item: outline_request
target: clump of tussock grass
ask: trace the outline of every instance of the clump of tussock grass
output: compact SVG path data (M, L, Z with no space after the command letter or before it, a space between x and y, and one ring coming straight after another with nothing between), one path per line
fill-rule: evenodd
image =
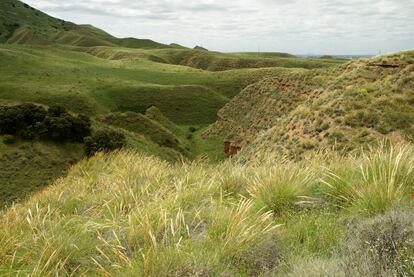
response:
M46 190L36 195L29 201L16 205L1 214L1 232L0 241L3 246L0 255L0 273L37 276L58 275L68 276L85 274L115 276L134 274L141 276L164 276L182 274L192 275L200 273L213 274L226 271L239 272L239 262L246 253L260 252L260 248L252 248L273 235L277 226L271 212L253 211L253 200L239 197L225 200L220 185L222 180L217 167L201 161L171 164L155 158L132 152L119 152L108 155L98 155L75 166L68 176Z
M322 272L346 272L347 264L337 262L346 256L348 235L344 236L346 224L354 213L376 213L407 204L407 193L411 188L412 145L384 145L379 148L349 156L317 154L300 161L291 161L281 158L243 162L232 159L218 164L212 164L203 159L171 163L139 153L124 150L107 155L99 154L74 166L68 176L24 202L16 204L0 213L0 275L20 275L37 276L60 275L67 276L84 274L114 276L209 276L218 274L258 276L304 272L306 266L316 276ZM398 255L399 263L390 263L390 268L404 266L403 258L412 253L405 249L404 255ZM377 191L393 197L378 196L382 201L368 201ZM339 184L332 182L332 173L346 181ZM332 208L332 204L351 209L351 213ZM378 236L382 246L388 236ZM400 235L398 241L407 236ZM358 249L363 247L356 243Z
M256 175L252 178L252 182L248 189L250 196L254 199L258 207L273 212L278 215L291 211L291 210L304 205L314 203L315 199L311 195L311 185L316 182L314 171L309 167L302 167L290 162L285 162L283 165L275 166L261 170L257 170Z
M413 192L414 184L414 169L413 150L411 146L405 145L399 145L395 146L382 143L377 149L363 152L362 156L355 156L349 159L347 163L335 169L327 169L322 179L324 194L338 206L353 208L361 212L374 213L379 213L396 206L409 199L409 195Z

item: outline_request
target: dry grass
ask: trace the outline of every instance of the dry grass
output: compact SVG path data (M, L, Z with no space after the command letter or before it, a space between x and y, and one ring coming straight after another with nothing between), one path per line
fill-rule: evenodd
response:
M408 199L414 188L414 168L413 151L412 147L407 145L393 146L383 143L377 149L366 152L360 157L350 159L349 163L332 170L328 169L322 181L325 186L325 194L341 207L351 207L363 212L374 213L383 212L388 209L397 206Z
M301 272L314 260L320 261L317 272L335 270L335 253L339 246L345 226L339 218L347 218L349 213L342 213L330 204L348 207L357 214L380 213L396 205L405 206L409 203L406 195L412 187L412 146L383 147L359 156L342 157L333 155L329 157L322 153L301 162L293 162L282 159L272 159L242 163L230 160L213 165L201 160L173 164L135 152L120 152L105 156L100 155L75 165L67 177L23 203L14 205L0 214L0 276L132 276L207 276L223 274L238 276ZM374 193L378 194L379 201L371 201ZM299 258L302 262L297 267L291 267ZM327 250L322 251L320 244Z

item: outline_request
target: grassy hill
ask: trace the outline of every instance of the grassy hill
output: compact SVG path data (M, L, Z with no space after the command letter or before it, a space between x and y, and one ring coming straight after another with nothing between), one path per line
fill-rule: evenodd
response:
M203 139L201 135L205 127L215 121L217 112L235 95L246 86L263 78L306 69L283 68L265 68L230 70L222 72L213 72L161 62L163 51L106 47L90 47L22 45L2 44L0 48L0 58L2 62L0 69L0 104L12 105L24 102L30 102L48 106L58 104L72 112L89 115L93 120L94 129L98 129L112 127L125 134L130 148L140 149L170 161L179 159L183 155L187 158L194 158L200 155L207 155L214 160L225 158L221 148L221 139ZM6 181L0 185L4 193L0 199L0 207L24 197L27 193L37 189L59 176L63 176L70 165L83 157L81 146L78 154L67 162L65 156L52 158L50 155L60 155L48 145L39 144L49 155L44 155L44 161L24 172L17 170L22 167L17 160L5 159L0 160L0 167L11 169L10 174L19 174L16 179L4 174ZM143 118L146 123L137 128L100 120L112 114L132 113L138 118ZM160 110L149 120L142 116L153 106ZM49 160L55 160L56 168L52 175L53 167L43 166ZM32 170L40 173L45 178L34 180ZM29 163L34 160L28 149L26 154L20 149L21 156L30 156ZM15 146L5 146L1 153L15 150ZM164 144L165 139L174 142L177 138L180 143ZM63 152L66 145L56 145L61 148Z
M45 45L57 43L78 46L84 46L88 47L95 46L113 46L133 48L172 48L175 46L166 45L147 39L124 38L120 39L90 25L79 25L52 17L40 11L35 9L24 3L17 0L3 0L0 4L0 43L25 44L36 44Z
M244 148L242 155L248 157L268 151L276 152L282 155L298 158L316 150L333 147L338 150L349 151L385 137L398 141L413 141L412 127L414 122L414 111L412 90L414 85L414 51L409 51L391 55L349 62L334 68L308 71L299 71L293 74L281 75L275 78L269 78L248 87L223 108L218 114L219 121L209 128L205 135L225 135L234 144Z
M259 55L252 53L222 53L202 50L180 49L159 49L151 51L155 56L161 57L163 61L173 64L188 66L200 69L212 71L222 71L234 69L251 68L281 67L286 68L308 68L306 69L329 67L345 62L339 59L308 59L296 57L292 55L280 53L263 53Z
M17 0L5 0L0 3L0 43L43 45L66 45L90 48L100 46L111 48L115 47L139 49L161 50L148 53L144 52L139 53L138 56L146 56L153 61L166 62L172 64L190 66L195 68L216 71L245 68L282 67L295 67L316 68L323 67L342 61L329 59L324 60L318 59L308 60L281 53L262 53L258 55L251 53L245 53L225 54L207 51L201 48L188 49L177 44L166 45L147 39L125 38L117 38L91 25L79 25L52 17ZM118 50L117 56L121 55Z
M68 168L77 163L84 155L81 144L58 144L47 142L33 142L17 141L11 144L4 144L2 135L0 137L0 210L5 205L23 199L28 195L34 191L42 189L50 182L66 174Z
M91 124L92 130L113 129L125 136L126 146L118 152L86 158L83 150L82 137L75 143L46 141L40 137L24 140L22 134L0 136L0 276L350 276L414 276L414 254L413 203L411 195L414 191L414 132L414 51L354 61L329 58L305 59L282 53L219 53L200 48L188 49L176 44L165 45L153 41L132 38L120 39L89 25L78 25L51 17L19 1L3 0L0 6L0 105L11 105L29 102L44 106L60 105L68 110L67 117L85 114L91 117L80 122ZM223 150L223 139L242 151L233 159L227 159ZM57 127L64 116L54 118ZM39 121L29 126L37 129Z
M300 163L269 157L265 163L252 161L242 164L227 161L214 165L200 161L171 164L156 158L133 152L122 152L85 160L73 167L68 176L29 199L0 213L0 275L66 276L77 275L100 276L214 276L222 274L229 276L350 276L409 276L414 273L412 259L414 251L413 204L409 194L414 190L413 147L407 146L385 146L352 157L323 153Z

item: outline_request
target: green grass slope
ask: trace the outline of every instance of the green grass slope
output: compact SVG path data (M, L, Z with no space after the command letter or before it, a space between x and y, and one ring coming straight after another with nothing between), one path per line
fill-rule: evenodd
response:
M230 70L223 72L210 72L179 66L154 62L146 58L132 57L110 59L111 55L116 55L114 51L106 47L96 56L109 55L108 58L99 58L82 52L84 48L74 51L70 48L32 46L0 45L0 52L2 66L0 70L0 100L9 102L18 101L29 101L47 104L60 104L75 112L81 112L93 115L98 115L106 112L130 110L143 113L151 106L157 106L171 121L192 124L196 121L200 123L210 123L214 121L216 112L231 98L246 86L267 77L276 76L291 69L276 68ZM130 50L133 55L141 55L147 51ZM199 107L196 109L188 110L192 107Z
M22 200L34 191L42 189L48 184L56 179L65 175L69 167L78 162L84 156L81 144L57 144L41 142L27 142L19 141L12 144L4 144L0 135L0 209L13 202Z
M106 124L116 126L128 130L132 132L141 134L148 138L154 142L161 146L168 147L172 148L178 151L184 155L186 151L185 147L177 136L158 122L149 118L142 114L131 112L124 113L111 113L104 116L97 120Z
M300 72L275 78L270 78L248 87L223 108L218 114L219 121L208 129L205 135L226 134L232 143L245 148L242 155L246 157L253 156L257 153L275 152L292 157L302 157L307 153L326 148L334 147L338 150L349 151L384 137L400 140L413 141L412 128L414 121L414 111L412 90L414 85L414 51L409 51L387 56L350 62L335 68Z
M412 259L414 251L413 204L410 195L414 190L413 147L407 145L385 146L356 156L317 155L307 161L293 162L269 157L265 164L252 161L243 164L227 161L213 166L201 161L171 164L136 152L121 152L85 160L72 168L68 176L29 199L0 213L0 275L65 276L219 276L357 276L411 276L414 272Z
M145 115L148 118L159 123L160 124L169 131L173 133L175 136L179 137L183 137L185 134L184 130L179 126L173 122L162 113L157 107L153 106L146 110Z
M221 138L204 139L201 135L205 127L215 121L217 112L234 96L238 94L243 88L266 77L277 76L306 69L276 68L242 69L219 72L205 71L184 66L172 65L166 61L162 62L165 57L157 54L159 50L152 50L104 47L85 47L14 45L2 44L0 48L0 58L2 62L0 69L0 104L13 104L29 102L50 106L56 104L61 105L71 112L87 114L92 117L95 129L114 127L126 135L129 148L139 149L170 161L179 159L183 156L191 159L200 156L207 156L213 160L224 159ZM71 164L62 162L63 167L56 166L56 172L52 174L34 167L15 180L16 187L22 187L22 193L16 189L9 189L6 203L38 189L37 180L31 180L31 174L37 173L55 177L62 176L63 168L67 169ZM99 120L109 114L126 112L145 114L153 121L145 121L144 129L125 128L120 124L107 124ZM1 166L14 169L9 174L21 174L11 160ZM167 146L160 141L168 136L173 143L177 138L179 143ZM159 110L159 114L147 109L155 106ZM42 186L47 184L50 179L42 179ZM3 183L2 190L12 187ZM155 129L157 136L152 136ZM52 154L58 152L50 150ZM56 160L63 159L56 156ZM29 161L35 161L32 157Z
M256 55L252 53L223 53L199 50L185 49L157 49L150 52L157 56L158 56L169 63L174 64L188 66L200 69L214 71L222 71L234 69L251 68L281 67L288 68L307 68L307 69L328 67L343 63L343 60L335 59L311 59L299 58L292 55L279 53L263 53L260 55Z
M115 46L133 48L170 48L171 46L155 42L148 39L122 38L123 39L116 38L105 32L90 25L79 25L52 17L40 11L35 9L24 3L17 0L3 0L0 4L0 43L35 44L54 44L54 43L88 47L95 46Z

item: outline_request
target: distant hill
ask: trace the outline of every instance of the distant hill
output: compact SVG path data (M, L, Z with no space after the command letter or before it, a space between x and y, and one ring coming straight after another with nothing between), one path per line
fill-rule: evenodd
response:
M209 51L209 50L201 46L196 46L195 45L194 50Z
M304 59L285 53L222 53L210 51L200 46L190 49L175 43L167 45L147 39L125 38L117 38L91 25L79 25L52 17L18 0L2 0L0 4L0 43L50 46L51 45L64 45L77 47L70 50L87 52L91 54L97 54L101 57L115 59L127 59L146 58L154 62L181 65L211 71L219 71L248 68L280 67L297 68L317 68L331 66L344 62L336 59ZM144 52L134 53L124 48L155 51L150 53Z
M298 159L310 152L333 147L338 150L347 152L384 138L400 141L414 141L413 125L414 121L414 97L412 92L414 88L414 50L387 56L352 61L334 68L292 72L263 80L246 88L223 108L218 112L218 121L205 132L206 137L220 135L226 137L229 144L236 149L242 149L241 155L245 157L265 156L272 152Z
M142 48L146 49L163 48L175 48L172 46L163 44L147 39L125 38L117 38L91 25L79 25L52 17L22 2L15 0L2 0L0 3L0 43L25 44L38 44L42 45L55 44L63 44L77 46L84 46L88 47L95 46L114 46L132 48Z

